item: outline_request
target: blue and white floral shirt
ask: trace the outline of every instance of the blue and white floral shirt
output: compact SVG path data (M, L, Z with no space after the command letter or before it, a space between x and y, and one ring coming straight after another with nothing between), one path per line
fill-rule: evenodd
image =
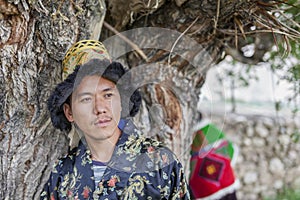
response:
M171 151L154 140L140 136L132 122L121 120L124 125L119 125L122 131L122 133L115 147L113 155L106 168L101 180L98 185L95 185L92 160L90 151L82 142L65 157L59 160L51 174L41 194L41 199L101 199L105 200L120 199L132 200L169 199L190 199L187 183L184 175L182 165Z

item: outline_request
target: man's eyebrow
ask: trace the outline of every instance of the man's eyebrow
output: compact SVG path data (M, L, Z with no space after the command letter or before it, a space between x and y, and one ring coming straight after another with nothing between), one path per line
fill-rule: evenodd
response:
M114 87L109 87L102 90L102 92L105 92L109 91L116 90L116 89L115 85Z
M91 92L80 92L82 93L78 93L76 96L77 98L80 97L87 95L91 95L92 97L93 93ZM114 87L108 87L101 90L100 92L105 92L117 90L116 89L115 85Z
M81 97L87 95L92 95L92 93L90 92L84 92L76 94L76 98Z

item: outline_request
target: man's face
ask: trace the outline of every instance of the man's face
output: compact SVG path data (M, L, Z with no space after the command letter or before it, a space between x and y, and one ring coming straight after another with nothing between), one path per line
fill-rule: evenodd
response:
M119 92L114 83L106 79L96 75L92 76L88 76L83 79L80 84L72 94L71 99L71 107L65 104L64 108L65 114L67 118L70 122L74 122L83 132L87 140L91 139L94 140L105 140L109 139L114 136L119 132L118 125L120 120L121 112L121 100Z

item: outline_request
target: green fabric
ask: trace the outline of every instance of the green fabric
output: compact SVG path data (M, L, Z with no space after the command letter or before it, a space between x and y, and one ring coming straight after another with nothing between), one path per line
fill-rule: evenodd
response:
M192 144L192 155L196 153L208 145L212 145L213 146L215 142L217 142L220 140L226 140L228 143L229 144L216 149L216 152L223 155L228 156L229 156L231 160L233 158L234 150L232 143L232 142L227 140L225 134L213 124L209 123L211 124L208 124L198 130L198 134L196 134ZM206 145L202 145L205 139L206 143ZM202 135L201 137L201 132L205 137L204 139Z

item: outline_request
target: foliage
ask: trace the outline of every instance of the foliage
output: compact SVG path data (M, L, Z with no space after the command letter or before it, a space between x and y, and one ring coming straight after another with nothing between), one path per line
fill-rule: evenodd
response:
M281 81L286 81L293 86L289 89L293 91L292 95L287 97L287 101L290 105L291 111L295 117L300 111L300 37L287 34L278 34L273 31L271 41L273 44L269 52L265 53L261 62L270 65L270 68L279 81L275 82L278 86ZM300 3L296 0L290 0L280 5L280 9L272 13L272 16L278 18L278 22L277 26L292 29L295 34L300 34L300 15L299 11L300 7ZM219 79L222 83L226 79L230 79L230 81L235 83L235 87L231 89L237 89L241 87L247 87L251 79L257 79L257 77L252 75L255 74L255 70L258 66L257 63L250 63L249 61L244 69L240 69L239 67L243 61L232 56L233 60L231 63L234 67L229 70L225 69L225 77L219 77ZM240 50L244 57L252 59L252 55L257 50L258 46L252 36L247 36L245 39L245 44ZM274 103L274 107L277 112L281 110L283 102L277 101ZM260 35L260 41L266 41L269 39L267 35ZM244 61L248 61L245 58Z
M280 80L285 80L290 83L293 86L289 89L293 90L293 95L288 97L288 102L291 104L292 112L295 116L299 112L300 102L300 44L299 40L294 40L289 40L288 43L278 43L276 50L270 52L269 58L267 60L271 65L271 71L278 76ZM285 13L280 16L285 24L290 27L300 32L300 18L299 11L300 3L295 0L291 0L282 6ZM276 110L280 110L280 102L275 102Z
M291 188L284 188L283 190L278 193L275 197L265 197L264 200L296 200L300 199L300 190L296 190Z
M288 101L291 106L293 114L295 115L299 112L300 106L300 39L289 40L287 43L278 43L275 50L270 52L269 58L267 60L271 65L272 70L281 80L285 80L290 83L291 83L293 92L292 96L288 97ZM300 7L300 2L297 2L297 0L290 0L286 4L282 5L284 12L280 17L285 24L299 32L300 32L300 15L299 11Z

